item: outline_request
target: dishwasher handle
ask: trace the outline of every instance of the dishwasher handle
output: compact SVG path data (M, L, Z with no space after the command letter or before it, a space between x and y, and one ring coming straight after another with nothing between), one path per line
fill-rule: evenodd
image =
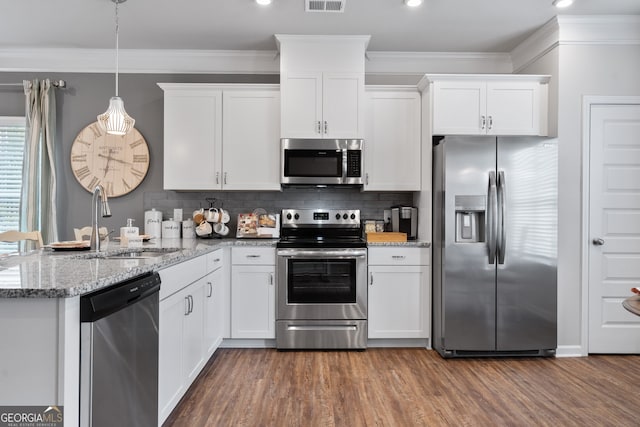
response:
M151 272L127 280L88 294L84 295L80 297L80 318L81 322L94 322L138 302L139 301L152 295L159 292L161 281L158 272Z

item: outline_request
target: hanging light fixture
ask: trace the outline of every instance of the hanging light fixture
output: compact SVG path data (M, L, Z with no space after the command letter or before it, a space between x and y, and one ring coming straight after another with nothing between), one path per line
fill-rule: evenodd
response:
M123 101L118 95L119 54L119 32L118 5L127 0L111 0L115 5L116 61L115 86L115 96L110 98L109 106L106 112L97 117L98 125L102 128L109 134L120 135L126 135L134 126L135 120L126 113Z

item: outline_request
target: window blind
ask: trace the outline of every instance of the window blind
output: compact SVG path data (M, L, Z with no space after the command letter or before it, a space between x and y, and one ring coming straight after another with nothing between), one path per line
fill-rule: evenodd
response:
M25 140L25 117L14 117L0 116L0 228L0 232L19 229L19 215L22 180L22 171ZM0 242L0 253L12 252L17 250L17 243L10 243Z

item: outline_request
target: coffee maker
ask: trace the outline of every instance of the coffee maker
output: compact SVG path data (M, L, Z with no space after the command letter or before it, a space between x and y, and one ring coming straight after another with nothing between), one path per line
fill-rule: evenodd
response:
M417 237L417 223L418 219L417 208L413 207L396 206L391 208L391 221L392 231L406 233L408 240L415 240Z

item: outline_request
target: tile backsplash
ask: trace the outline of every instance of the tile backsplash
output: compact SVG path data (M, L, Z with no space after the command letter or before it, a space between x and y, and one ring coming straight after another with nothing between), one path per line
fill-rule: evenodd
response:
M209 198L214 207L222 207L229 211L232 219L229 225L235 231L237 214L251 212L257 208L262 208L269 212L278 213L283 209L292 208L332 208L361 209L361 219L383 219L383 210L395 205L413 206L413 192L364 192L356 188L306 188L290 187L278 192L225 191L195 192L169 191L144 192L144 211L154 208L163 212L163 219L172 218L174 208L182 208L185 219L190 217L193 211L202 207L207 209L210 205Z

